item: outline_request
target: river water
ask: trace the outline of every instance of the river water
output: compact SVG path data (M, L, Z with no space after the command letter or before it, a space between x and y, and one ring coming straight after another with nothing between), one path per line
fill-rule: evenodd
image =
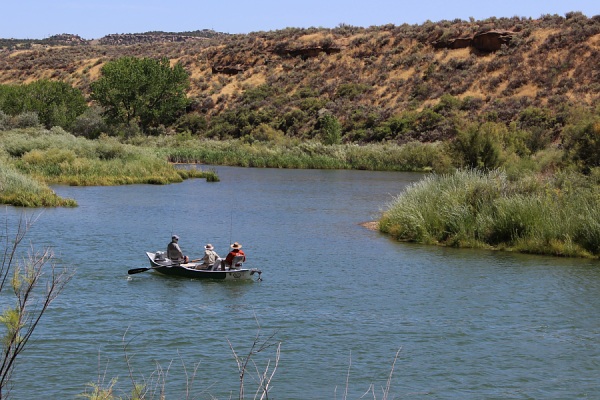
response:
M40 216L28 238L36 248L53 247L58 264L77 269L73 279L44 317L15 372L13 399L71 399L84 392L91 381L106 386L116 377L115 394L126 397L132 388L130 374L139 382L145 380L166 391L167 399L238 399L240 379L233 351L242 358L248 355L255 341L259 345L272 336L271 343L281 343L279 362L275 345L253 355L244 379L245 398L254 398L257 371L274 370L270 399L345 399L382 398L392 369L388 399L551 399L600 398L600 264L596 261L555 258L473 250L461 250L399 243L359 225L374 218L407 185L422 177L418 174L381 172L254 169L215 167L222 181L215 184L195 179L167 186L139 185L112 187L54 187L60 195L77 199L79 208L34 210ZM241 242L249 260L245 267L262 269L263 282L208 282L166 277L150 271L128 276L127 269L149 266L144 251L164 250L173 232L179 235L182 250L194 259L202 254L202 246L210 241L223 256L232 241ZM12 222L23 211L7 207L7 219Z

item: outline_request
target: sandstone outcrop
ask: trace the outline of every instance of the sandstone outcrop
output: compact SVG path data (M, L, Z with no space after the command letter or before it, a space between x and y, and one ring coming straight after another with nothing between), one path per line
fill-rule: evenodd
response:
M430 43L434 48L441 49L452 49L469 48L469 47L482 52L494 52L501 49L502 45L509 45L515 32L507 31L489 31L476 34L471 37L467 37L444 39L434 41Z
M487 31L489 32L480 33L473 36L472 42L472 46L478 50L487 52L491 52L496 51L500 49L502 45L508 45L510 42L514 33L509 31Z

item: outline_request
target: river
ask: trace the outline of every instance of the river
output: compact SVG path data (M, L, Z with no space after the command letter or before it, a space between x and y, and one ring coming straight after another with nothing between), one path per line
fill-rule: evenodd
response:
M166 186L138 185L112 187L53 187L61 196L76 198L79 207L27 211L40 216L27 238L36 248L53 247L58 265L74 268L75 276L48 311L19 362L14 378L13 398L75 399L91 381L106 386L116 377L115 395L127 397L131 389L130 372L136 380L154 382L157 394L163 386L168 399L225 399L239 397L240 379L234 353L243 358L249 354L254 343L280 343L280 359L275 345L253 354L243 382L247 398L254 398L257 371L274 370L269 399L345 399L382 398L393 367L388 399L551 399L600 398L600 266L597 260L566 259L487 251L443 248L396 242L359 224L376 219L382 209L409 184L421 178L419 174L384 172L258 169L215 167L222 181L214 183L196 179ZM150 271L128 276L128 269L149 266L144 251L164 250L173 233L179 234L182 251L196 259L209 241L223 257L232 241L241 242L248 258L245 267L262 269L263 282L206 282L162 276ZM10 224L23 211L9 206L6 212Z

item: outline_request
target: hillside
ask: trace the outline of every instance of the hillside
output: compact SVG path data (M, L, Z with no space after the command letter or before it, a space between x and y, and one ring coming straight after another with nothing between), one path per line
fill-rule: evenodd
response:
M52 41L19 41L14 39L0 41L0 84L26 83L42 78L63 80L89 94L89 83L98 78L102 64L123 56L150 57L166 57L182 64L191 76L190 109L210 121L246 118L252 129L264 123L290 136L305 138L313 134L319 112L326 108L342 123L344 141L435 141L453 137L455 128L431 115L424 117L423 111L429 108L443 116L445 104L452 103L470 118L481 118L507 123L517 120L524 110L533 107L556 114L555 124L560 124L560 113L568 104L593 108L598 105L600 88L600 16L589 17L573 11L565 16L547 15L538 19L512 18L491 18L486 20L429 22L419 25L387 25L366 28L342 25L334 29L316 28L289 28L284 30L235 35L204 31L181 33L152 32L143 34L113 35L93 41L82 40L75 35L60 35ZM417 112L423 121L413 122L412 129L378 130L382 123L402 112ZM211 136L233 135L213 129ZM233 136L248 134L240 128Z

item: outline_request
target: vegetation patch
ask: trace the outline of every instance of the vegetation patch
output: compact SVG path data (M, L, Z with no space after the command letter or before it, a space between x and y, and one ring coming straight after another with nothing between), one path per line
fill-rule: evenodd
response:
M477 170L460 170L454 173L443 175L431 175L410 186L391 203L379 221L379 230L401 240L460 247L475 247L501 249L540 254L563 256L600 257L600 170L595 170L591 176L569 173L561 173L544 178L533 175L527 175L515 181L509 180L506 174L499 170L484 172Z
M90 140L72 135L57 127L47 131L40 127L0 132L1 141L0 150L2 167L0 174L0 203L30 207L53 206L76 206L75 200L62 199L49 188L47 184L65 184L75 186L119 185L128 184L166 184L179 182L191 178L206 178L212 181L219 181L216 171L203 171L199 169L177 169L155 150L121 143L116 138L102 137L97 140Z

